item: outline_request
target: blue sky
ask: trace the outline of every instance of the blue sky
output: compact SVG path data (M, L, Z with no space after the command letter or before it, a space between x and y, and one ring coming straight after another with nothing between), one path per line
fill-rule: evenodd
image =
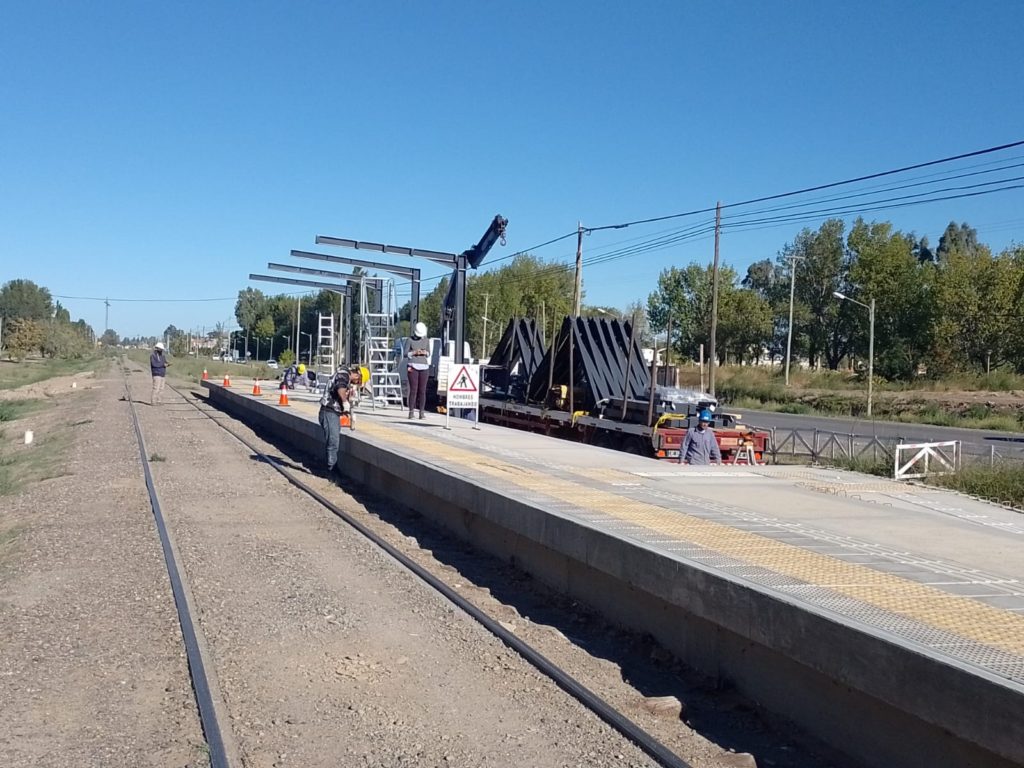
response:
M473 3L288 2L34 2L5 5L0 32L0 279L29 278L64 296L158 299L233 297L266 262L286 260L289 249L311 249L317 233L456 252L476 242L496 212L509 218L508 245L491 253L498 258L585 226L601 226L755 198L1024 139L1024 57L1019 53L1024 4L1017 2L568 2ZM996 249L1024 240L1024 189L870 214L936 240L950 219L966 220ZM664 267L711 259L712 239L705 235L662 249L585 268L586 302L622 306L649 295ZM185 328L209 327L233 314L231 299L211 302L114 302L109 323L122 335L159 333L170 323ZM722 234L721 258L742 273L751 261L773 256L810 221ZM636 242L707 219L699 217L589 234L584 256L600 255L628 238ZM103 304L81 299L63 299L72 314L103 330ZM571 261L576 246L572 239L535 251L542 258ZM1023 147L957 165L1024 160ZM424 262L425 275L442 271Z

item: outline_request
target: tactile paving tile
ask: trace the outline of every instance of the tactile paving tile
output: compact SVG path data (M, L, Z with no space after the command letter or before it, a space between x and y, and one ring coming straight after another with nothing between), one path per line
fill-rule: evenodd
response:
M948 653L955 647L955 657L987 667L1001 675L1021 679L1017 661L1024 662L1024 616L999 609L884 572L713 521L549 475L537 467L527 472L514 470L499 461L482 460L478 451L467 450L374 423L363 422L362 428L375 437L400 445L405 452L460 464L463 469L508 482L517 492L534 491L570 506L603 513L625 536L630 528L656 533L661 538L676 538L706 552L689 556L694 560L725 570L738 562L748 569L744 578L759 582L759 577L779 583L774 588L786 591L785 583L800 582L825 590L830 597L807 601L908 640L928 645L928 632L937 632L955 642L932 644L937 652ZM1001 658L990 668L983 660Z

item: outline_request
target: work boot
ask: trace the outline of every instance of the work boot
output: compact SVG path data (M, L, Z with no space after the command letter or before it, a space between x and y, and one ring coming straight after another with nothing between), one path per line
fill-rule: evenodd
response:
M421 420L425 420L425 415L423 411L420 411L419 415L419 419Z
M406 417L410 420L414 418L414 411L412 410L411 409L408 413L408 417Z

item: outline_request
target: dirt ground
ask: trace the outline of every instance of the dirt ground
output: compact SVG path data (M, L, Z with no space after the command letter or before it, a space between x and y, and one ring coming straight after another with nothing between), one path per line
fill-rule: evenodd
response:
M184 400L167 391L163 406L137 406L161 503L189 581L225 712L226 739L243 766L648 766L654 763L470 619L297 489ZM176 619L118 371L98 376L60 407L32 416L41 430L88 419L89 423L68 430L70 475L41 483L0 504L0 642L3 652L0 699L10 703L0 724L0 766L189 766L206 764ZM430 569L697 767L776 766L818 768L842 763L729 691L716 691L645 639L608 627L594 613L547 592L522 574L439 533L412 512L383 502L366 488L339 488L233 421L230 426L303 474L312 485ZM684 712L651 713L651 699L667 695L681 699ZM148 402L149 376L132 374L134 395Z
M169 585L144 486L140 482L141 465L117 379L86 376L55 380L14 391L22 397L51 396L50 405L4 431L4 442L15 442L27 427L35 431L36 443L6 450L60 450L61 475L30 486L14 496L0 497L0 702L0 766L199 766L207 763Z

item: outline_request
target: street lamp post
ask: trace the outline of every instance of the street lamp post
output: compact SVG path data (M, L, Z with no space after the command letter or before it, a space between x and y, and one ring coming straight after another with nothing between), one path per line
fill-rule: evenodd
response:
M870 304L865 304L849 297L840 292L836 291L832 295L839 300L846 300L865 308L869 310L869 350L868 373L867 415L870 419L872 415L873 375L874 341L875 313L875 298L870 298Z
M309 337L309 343L307 359L307 365L312 365L312 342L313 336L309 333L300 331L301 336Z

